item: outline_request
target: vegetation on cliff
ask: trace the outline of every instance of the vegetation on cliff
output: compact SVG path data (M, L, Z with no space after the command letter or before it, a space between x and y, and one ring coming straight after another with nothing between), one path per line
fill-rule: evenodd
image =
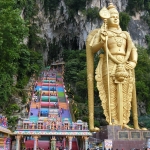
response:
M14 94L17 98L17 95L20 96L24 97L24 101L21 102L25 102L25 94L22 89L23 89L26 84L27 84L30 77L33 73L37 73L40 69L41 64L42 63L37 60L42 60L42 55L33 50L28 48L29 47L24 44L24 40L29 36L29 27L28 29L29 22L23 21L25 20L20 17L21 11L18 7L18 2L14 0L8 0L6 1L0 0L0 55L0 79L1 77L0 84L0 113L3 113L8 119L9 125L13 127L16 123L17 117L13 116L14 112L16 112L20 110L20 109L14 97ZM15 83L14 77L18 81Z

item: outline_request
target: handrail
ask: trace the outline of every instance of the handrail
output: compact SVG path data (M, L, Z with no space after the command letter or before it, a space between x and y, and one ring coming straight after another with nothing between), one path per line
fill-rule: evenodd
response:
M38 121L37 123L29 122L25 122L22 124L22 127L23 127L25 128L22 128L21 127L21 126L20 126L18 125L19 128L16 129L20 130L25 130L23 129L27 130L52 130L52 129L50 129L50 125L51 127L50 123L46 129L46 125L47 127L46 122L42 121ZM76 123L74 124L76 125L75 128L64 129L62 125L59 127L60 128L56 130L59 131L65 131L63 130L68 131L90 131L87 129L81 128L83 129L78 128L78 124ZM43 124L43 129L39 129L39 128L38 124L41 123ZM24 124L27 124L29 128L26 128L24 127ZM32 126L34 123L34 128L32 128ZM56 129L53 129L53 131L54 130Z

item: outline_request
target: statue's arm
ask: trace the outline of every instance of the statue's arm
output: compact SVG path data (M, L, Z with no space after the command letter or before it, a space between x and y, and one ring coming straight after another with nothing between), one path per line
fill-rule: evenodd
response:
M138 57L137 49L134 45L133 43L133 45L130 56L129 60L135 63L137 63Z
M126 69L134 69L136 66L138 57L137 50L137 49L132 41L132 40L128 32L126 32L127 38L127 42L128 48L129 46L131 51L130 52L129 58L126 65Z
M104 42L101 40L99 32L97 32L92 39L90 43L90 46L93 53L95 53L101 49L104 45Z
M138 56L137 49L134 44L131 38L129 33L127 31L126 33L128 41L131 41L127 43L130 44L131 44L131 51L129 59L129 61L131 61L135 63L137 63Z

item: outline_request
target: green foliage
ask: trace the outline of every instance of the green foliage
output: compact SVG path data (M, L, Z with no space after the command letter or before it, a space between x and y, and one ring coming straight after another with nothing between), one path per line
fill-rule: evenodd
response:
M147 114L150 114L150 101L148 100L146 100L146 110Z
M100 125L99 121L98 120L94 120L94 126L99 127Z
M8 120L8 124L11 129L15 129L16 124L18 120L18 117L14 116L8 116L10 115L6 116Z
M120 25L123 31L126 31L128 26L128 24L130 20L130 16L125 12L121 12L120 14L119 12L120 24Z
M77 120L79 119L83 119L81 120L88 122L88 107L87 103L79 102L77 104L76 102L76 107L75 112L76 110L75 117Z
M149 12L145 14L141 17L145 22L146 20L146 22L150 28L150 16Z
M34 51L36 48L36 51L43 51L41 50L45 49L45 40L38 36L38 35L40 32L39 27L35 24L37 23L33 23L36 22L38 20L37 16L36 16L39 10L38 3L37 5L36 1L30 0L16 0L17 4L16 7L19 8L23 9L22 15L23 13L24 18L28 24L29 30L29 36L28 45L29 49L33 49Z
M8 122L14 125L11 126L15 126L16 120L17 118L13 117L9 117L16 111L20 109L12 97L13 94L19 95L17 93L23 93L21 89L19 91L18 88L24 88L24 87L27 83L30 76L34 73L38 73L38 72L42 66L42 58L41 54L37 53L36 51L32 51L28 49L28 47L23 44L23 40L28 36L28 30L29 32L26 22L20 17L21 11L17 8L25 1L28 5L29 0L28 1L18 0L8 0L6 1L0 0L0 55L0 79L1 77L0 84L0 109L8 118ZM13 77L17 75L17 84L15 87ZM21 95L23 98L23 103L25 103L26 96L25 94Z
M76 119L81 119L84 121L88 122L88 111L87 92L87 80L86 61L86 55L85 50L78 51L76 50L66 50L64 51L63 52L63 56L65 63L65 76L64 74L65 79L65 83L67 83L66 88L68 97L73 99L77 105L73 106L74 114ZM94 94L95 92L95 103L97 106L101 106L100 105L99 94L97 89L95 85ZM104 117L102 112L102 108L100 107L97 109L95 109L95 118L99 120L99 116L102 116ZM95 63L97 64L99 59L98 55L96 55L95 59ZM98 127L99 125L99 121L96 121L95 123ZM101 112L101 115L100 114Z
M4 104L7 103L8 99L11 95L12 89L12 87L11 87L13 83L13 80L11 74L10 74L5 71L3 72L1 72L0 75L0 80L1 78L0 83L0 99L1 97L0 102L0 107L3 107Z
M8 107L5 107L5 112L7 115L11 115L12 114L20 109L18 105L16 104L12 104Z
M39 30L37 25L34 23L29 27L29 34L28 47L31 49L36 50L34 49L41 51L41 50L43 46L43 39L38 36L37 34L40 33L40 30Z
M141 10L145 9L146 4L145 6L146 3L147 5L148 0L128 0L128 4L126 10L127 8L128 13L129 11L131 15L134 15L136 11L137 12Z
M51 13L53 14L54 10L55 12L59 4L60 0L43 0L44 2L44 8L45 14L47 17L48 13L52 14Z
M138 118L140 126L145 128L150 129L150 116L148 115L144 115L146 116L141 116Z
M39 74L39 73L43 66L43 57L41 53L39 52L34 51L30 50L30 70L31 74L36 73L34 74Z
M17 86L19 88L24 88L24 86L28 83L29 79L29 77L33 74L38 74L41 69L43 65L41 64L43 63L42 60L42 55L39 53L35 51L31 50L29 50L26 46L22 46L20 53L20 58L18 60L19 65L18 72L18 76L17 81L18 79Z
M76 83L75 82L79 80L76 80L81 78L79 76L83 74L81 73L80 75L79 73L81 70L86 69L85 66L86 59L85 50L83 51L84 50L78 51L68 50L67 52L67 50L63 52L64 57L63 57L65 61L67 61L65 65L65 79L66 79L68 83L72 82Z
M13 2L15 1L8 1L10 0L3 2L5 1L0 0L0 45L0 54L1 52L0 59L0 67L1 65L0 71L1 81L0 85L0 89L1 93L0 98L1 99L0 103L6 103L10 97L13 86L13 75L15 75L17 74L18 66L18 60L20 56L19 54L23 39L27 36L28 30L29 29L25 27L25 23L24 20L22 20L20 16L20 12L18 9L14 9L15 2L14 4Z
M132 15L135 15L135 12L143 11L144 9L145 13L142 17L148 24L150 27L150 1L148 0L129 0L128 3L126 10Z
M23 10L23 13L25 20L29 20L34 17L37 13L39 9L37 3L36 5L36 1L32 0L15 0L16 2L16 3L15 7Z
M65 62L71 61L70 60L78 57L78 55L79 51L77 50L64 50L63 53L63 58Z
M146 102L148 105L148 100L150 96L150 80L149 82L150 74L150 61L149 56L146 49L142 48L139 47L138 50L138 62L137 66L135 70L136 80L136 87L138 100L141 101ZM147 104L147 111L149 107ZM150 114L150 111L149 112Z
M148 35L145 36L145 37L148 47L148 53L150 56L150 36Z
M88 8L86 11L87 20L93 21L95 19L100 18L99 13L99 8L97 7L93 7L95 8Z
M67 82L71 83L69 82L74 82L74 84L77 80L77 77L78 73L77 75L79 64L80 64L78 60L79 59L72 59L72 60L66 63L65 66L65 78L67 81Z
M79 72L77 78L76 86L76 90L78 94L79 94L81 98L87 97L87 79L86 78L87 74L86 70L82 70L80 71Z
M65 0L65 4L66 4L68 8L68 12L71 19L74 15L74 14L78 12L78 10L82 11L85 10L86 3L90 2L92 0Z
M63 52L63 56L65 63L65 73L64 75L66 83L70 84L68 85L70 86L66 86L67 90L68 93L67 93L69 97L73 97L71 96L74 95L74 100L78 102L85 102L87 99L87 95L84 93L87 93L87 89L86 74L86 57L85 50L78 51L72 50L66 50Z

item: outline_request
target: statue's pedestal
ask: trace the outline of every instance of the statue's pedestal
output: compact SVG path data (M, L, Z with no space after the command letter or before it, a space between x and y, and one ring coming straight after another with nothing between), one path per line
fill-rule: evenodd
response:
M143 130L127 129L121 129L121 126L111 125L107 125L109 126L104 126L100 128L100 132L97 133L93 136L96 138L100 139L102 141L106 140L104 139L108 139L112 140L113 146L113 150L119 149L118 150L122 149L125 150L129 150L133 148L140 149L144 149L142 148L146 146L146 139L147 135L150 135L150 131Z

